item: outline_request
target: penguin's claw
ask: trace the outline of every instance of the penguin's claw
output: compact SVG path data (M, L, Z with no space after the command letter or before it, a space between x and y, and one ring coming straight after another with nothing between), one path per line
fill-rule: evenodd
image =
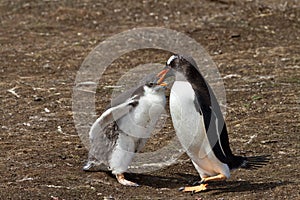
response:
M206 181L203 177L198 183L200 184L204 184Z
M194 186L204 184L206 182L205 179L202 179L199 181L192 182L194 183L192 185Z
M204 184L206 182L205 179L202 179L199 181L192 182L194 183L191 185L195 186L197 185Z
M116 176L116 177L119 183L125 186L137 187L139 186L138 184L128 180L126 180L123 174L119 174L117 175Z
M192 183L192 186L195 186L199 184L200 182L201 181L196 181Z
M207 185L209 184L201 184L197 186L187 187L183 187L179 188L179 191L186 192L191 192L193 194L207 190Z

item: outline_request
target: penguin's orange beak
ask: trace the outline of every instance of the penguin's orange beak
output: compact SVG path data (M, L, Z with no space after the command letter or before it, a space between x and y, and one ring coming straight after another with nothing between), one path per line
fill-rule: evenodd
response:
M162 82L158 85L166 87L168 84L166 82Z
M168 73L170 70L170 68L166 66L163 70L156 75L157 79L158 79L156 83L159 85L165 86L168 84L164 82L163 82L165 78L166 78Z

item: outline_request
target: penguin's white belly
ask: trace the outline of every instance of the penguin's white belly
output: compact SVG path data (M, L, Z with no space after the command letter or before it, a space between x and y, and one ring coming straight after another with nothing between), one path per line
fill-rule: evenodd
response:
M229 176L229 169L227 165L221 162L216 158L207 138L206 133L203 116L197 111L194 102L196 97L193 89L190 83L186 81L175 81L171 91L170 100L170 107L171 115L176 134L187 153L192 160L197 170L201 177L217 175L217 174L221 173L225 174Z

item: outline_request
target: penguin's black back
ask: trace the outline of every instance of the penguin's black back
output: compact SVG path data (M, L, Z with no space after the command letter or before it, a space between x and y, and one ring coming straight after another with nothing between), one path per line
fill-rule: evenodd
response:
M213 91L202 75L199 71L197 67L190 65L185 71L187 80L191 83L196 96L194 103L198 112L203 115L206 133L211 147L216 157L223 163L227 164L230 169L235 169L239 167L249 169L256 168L266 164L268 161L268 156L257 156L249 157L237 156L233 155L230 147L228 134L226 124L220 107Z

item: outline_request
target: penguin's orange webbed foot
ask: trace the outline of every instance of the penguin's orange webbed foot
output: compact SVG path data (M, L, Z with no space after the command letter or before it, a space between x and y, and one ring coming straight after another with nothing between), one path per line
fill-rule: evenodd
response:
M135 187L140 186L138 184L128 180L126 180L123 174L117 174L116 177L119 183L126 186L130 186Z
M185 187L183 187L179 188L179 191L185 192L189 192L196 193L201 192L207 190L207 185L209 184L201 184L197 186Z

